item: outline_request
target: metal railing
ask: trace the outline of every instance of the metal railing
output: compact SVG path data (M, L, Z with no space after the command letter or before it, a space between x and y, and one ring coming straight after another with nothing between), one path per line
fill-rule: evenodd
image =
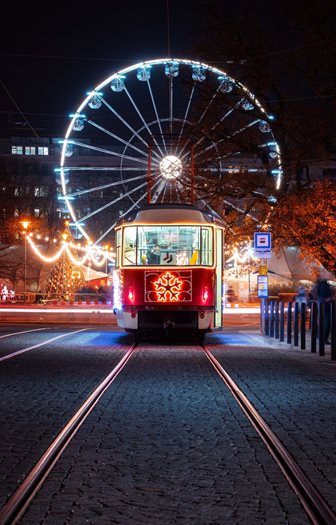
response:
M290 301L286 303L284 301L263 299L261 304L260 317L260 325L262 334L276 339L304 350L309 345L311 353L317 353L321 356L325 356L325 346L330 344L331 352L331 360L336 360L336 301L330 303L312 302L308 305L304 303L292 302Z

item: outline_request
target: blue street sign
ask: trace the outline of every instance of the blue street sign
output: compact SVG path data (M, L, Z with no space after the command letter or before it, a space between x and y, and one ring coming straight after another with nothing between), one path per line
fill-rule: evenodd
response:
M270 252L271 250L271 233L269 232L254 232L254 251L257 252Z

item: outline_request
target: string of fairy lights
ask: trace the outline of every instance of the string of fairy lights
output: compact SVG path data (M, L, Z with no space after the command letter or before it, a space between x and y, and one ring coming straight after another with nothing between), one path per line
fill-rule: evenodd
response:
M226 247L225 254L225 261L226 271L231 272L237 276L237 275L241 273L242 267L248 272L248 266L254 264L260 264L260 258L255 256L252 245L252 241L244 241L246 242L237 243Z
M108 261L113 267L115 262L115 254L113 250L109 245L99 246L95 245L90 241L84 246L71 240L71 234L67 228L62 234L59 242L57 238L52 239L52 243L57 245L60 241L61 245L56 252L51 255L45 255L40 248L41 241L50 242L49 236L44 237L40 234L32 232L28 233L27 230L29 223L28 221L21 221L24 229L23 233L27 242L34 253L42 262L51 264L57 262L65 253L73 265L80 267L86 265L100 268L104 266L107 267Z

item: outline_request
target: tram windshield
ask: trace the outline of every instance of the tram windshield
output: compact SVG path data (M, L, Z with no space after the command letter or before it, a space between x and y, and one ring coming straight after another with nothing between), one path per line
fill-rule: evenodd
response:
M145 265L174 266L198 265L209 266L213 265L213 231L211 227L195 226L128 226L123 229L123 251L122 264L125 266L141 266Z

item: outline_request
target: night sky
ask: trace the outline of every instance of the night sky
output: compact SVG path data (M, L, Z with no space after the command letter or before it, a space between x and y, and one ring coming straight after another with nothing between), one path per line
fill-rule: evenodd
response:
M52 3L27 2L18 9L8 1L2 19L5 23L0 34L1 83L0 88L0 130L2 137L13 133L22 127L23 118L17 110L20 109L39 135L63 134L68 122L67 115L75 110L87 92L112 73L126 66L139 61L168 55L167 0L147 1L112 0L91 3L89 10L82 2ZM193 50L193 44L202 28L204 0L169 0L170 51L173 56L198 59ZM255 9L265 30L273 34L273 50L280 50L291 45L290 36L282 31L286 24L283 1L278 0L269 1L255 0ZM232 2L220 1L223 9L233 16L238 15L244 4L243 0Z

